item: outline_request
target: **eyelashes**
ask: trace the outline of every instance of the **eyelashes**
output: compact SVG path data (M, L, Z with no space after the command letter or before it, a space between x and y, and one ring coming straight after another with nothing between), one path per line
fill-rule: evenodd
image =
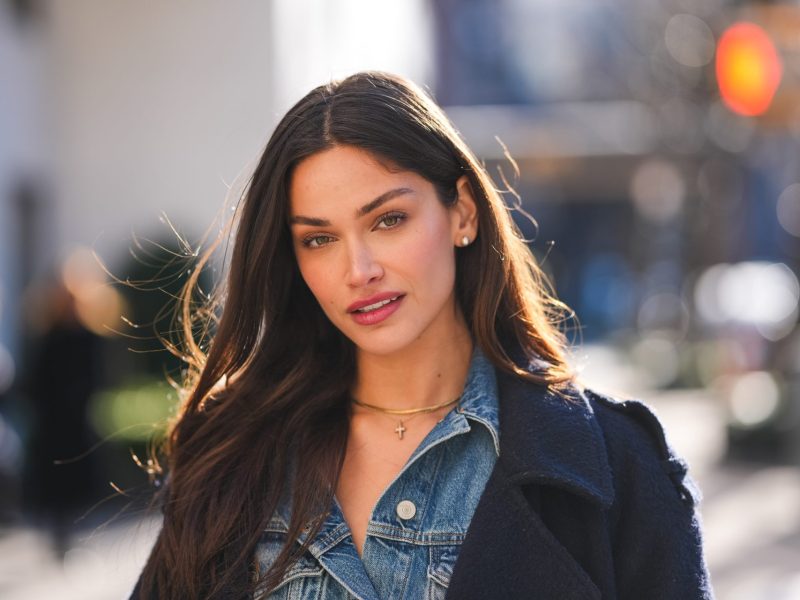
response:
M320 244L315 242L322 240L331 239L330 236L322 235L315 235L302 239L301 243L304 247L311 248L319 248Z
M398 227L408 218L407 214L401 211L392 211L382 215L376 219L375 227L380 230L390 230ZM313 249L320 248L329 243L334 237L326 234L311 234L301 240L301 244L305 247ZM387 225L384 227L377 227L382 224Z
M382 223L387 224L386 229L390 229L395 227L401 223L404 220L405 216L403 213L397 212L391 212L381 216L378 220L378 223ZM387 221L391 220L395 220L393 224L388 224Z

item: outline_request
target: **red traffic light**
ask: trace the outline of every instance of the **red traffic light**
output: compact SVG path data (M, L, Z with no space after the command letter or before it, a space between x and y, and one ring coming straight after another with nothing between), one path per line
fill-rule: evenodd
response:
M769 108L782 77L782 63L773 43L767 33L755 23L740 22L731 26L722 34L717 45L716 64L717 81L722 99L730 109L740 114L751 116L762 114Z

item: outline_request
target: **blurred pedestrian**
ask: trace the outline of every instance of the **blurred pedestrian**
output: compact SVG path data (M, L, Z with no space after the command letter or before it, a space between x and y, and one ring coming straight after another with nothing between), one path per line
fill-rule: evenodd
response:
M132 597L137 598L444 598L712 598L696 507L699 496L683 460L667 445L660 423L643 403L613 399L582 388L567 364L566 341L557 326L569 313L553 295L488 174L432 99L412 82L384 72L365 72L314 89L285 114L267 145L240 206L237 230L221 314L206 357L195 344L186 400L167 440L163 528ZM190 281L184 296L186 315L194 313ZM184 317L187 336L198 323Z
M68 548L70 535L82 513L93 500L95 488L96 457L87 452L96 441L96 436L90 426L88 415L89 401L99 382L100 338L84 326L78 316L75 298L59 279L48 288L48 296L43 304L47 314L38 316L46 322L39 336L33 340L32 358L27 366L25 387L29 401L30 431L27 453L24 493L24 509L51 532L55 552L62 556Z

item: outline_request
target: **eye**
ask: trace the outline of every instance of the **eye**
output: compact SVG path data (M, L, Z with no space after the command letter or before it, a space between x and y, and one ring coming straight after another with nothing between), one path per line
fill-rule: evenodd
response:
M403 221L407 218L406 214L401 212L391 212L380 216L376 223L386 225L381 229L390 229L398 226Z
M312 235L303 239L301 242L304 247L313 248L318 248L328 243L333 239L331 236L323 235Z

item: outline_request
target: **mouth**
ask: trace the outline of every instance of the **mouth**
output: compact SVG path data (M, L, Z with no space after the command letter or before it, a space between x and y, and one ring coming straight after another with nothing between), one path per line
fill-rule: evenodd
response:
M360 325L374 325L386 319L396 311L400 307L405 296L402 293L370 304L351 311L350 314L353 320Z
M393 297L356 309L350 312L357 313L368 313L374 311L395 301L401 297L401 294Z
M391 302L405 295L401 292L397 291L385 291L356 301L347 307L346 311L351 314L357 312L366 313L377 310Z

